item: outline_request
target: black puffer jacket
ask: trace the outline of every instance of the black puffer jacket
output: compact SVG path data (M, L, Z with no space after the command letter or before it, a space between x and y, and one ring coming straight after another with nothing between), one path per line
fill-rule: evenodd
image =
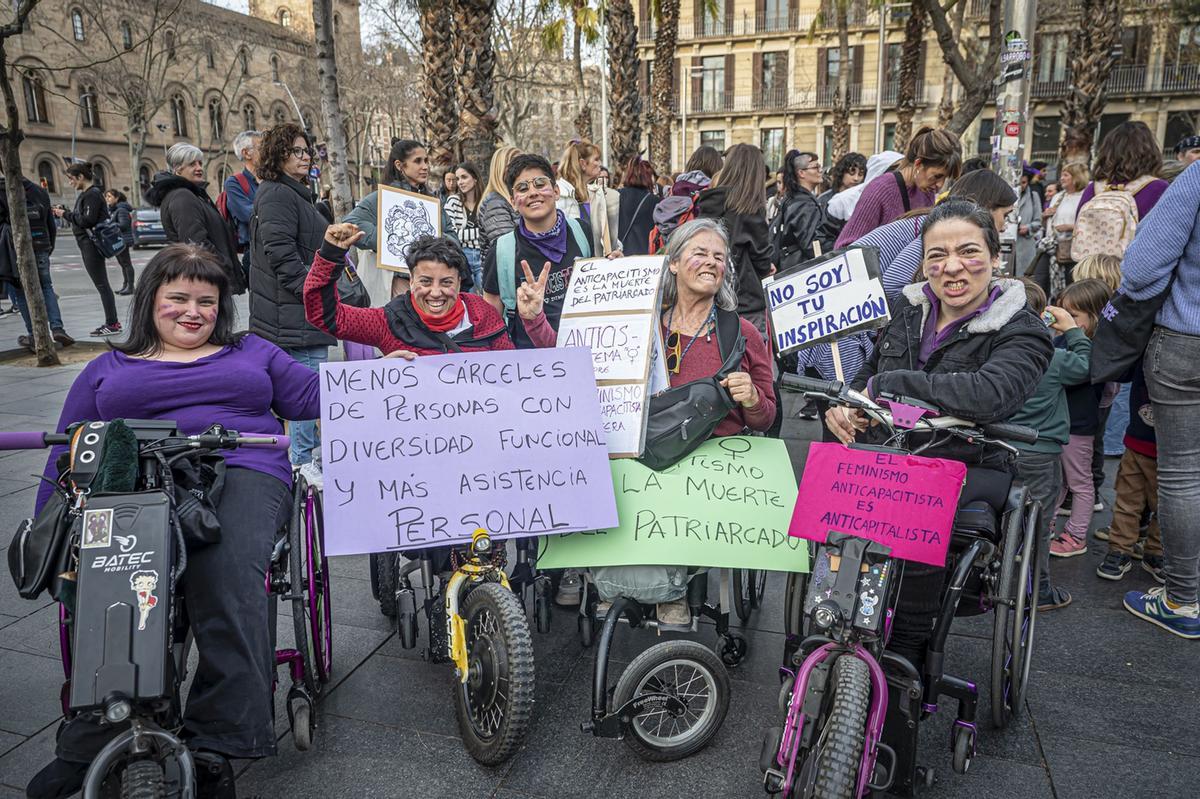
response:
M870 379L872 396L887 393L908 396L934 405L946 414L981 423L1007 421L1031 397L1053 356L1053 345L1047 327L1027 306L1024 287L1018 280L997 280L1003 292L985 312L965 324L932 354L923 368L917 369L924 323L932 307L922 290L925 283L908 285L892 304L892 320L878 338L874 353L851 382L851 387L862 392ZM1005 454L954 439L922 454L1003 470L1008 467ZM881 443L880 428L871 428L873 443Z
M770 274L771 262L771 250L767 225L764 211L754 214L740 214L726 209L727 189L723 186L705 189L699 193L696 202L697 216L718 219L724 224L730 240L729 258L736 278L738 301L737 311L741 315L764 312L766 305L761 281Z
M234 294L243 294L246 289L245 280L237 253L236 234L223 218L206 191L207 183L196 183L169 172L159 172L145 196L149 204L160 208L162 225L169 241L197 244L213 252L220 259Z
M63 218L71 225L73 234L79 242L86 242L89 247L93 246L88 232L100 222L109 218L109 212L102 190L93 185L84 190L76 199L73 209L64 213Z
M281 176L279 180L265 180L260 183L255 197L251 221L250 330L284 349L333 345L337 340L307 322L302 298L304 283L315 255L320 249L328 223L313 204L313 196L308 187L287 176Z

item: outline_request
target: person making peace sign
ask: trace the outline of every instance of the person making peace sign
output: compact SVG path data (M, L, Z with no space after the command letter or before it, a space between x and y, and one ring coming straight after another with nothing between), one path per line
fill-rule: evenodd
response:
M341 303L335 286L346 264L348 249L366 235L355 224L343 223L330 226L305 282L304 297L306 316L312 325L338 338L377 347L387 356L410 360L421 355L515 349L500 315L483 297L460 291L469 266L459 245L446 239L423 235L413 242L406 258L412 276L410 291L392 298L384 307L358 308ZM549 270L544 268L536 281L527 262L521 261L527 281L520 289L518 310L527 327L540 323L553 332L545 321L543 303ZM530 337L537 346L553 346L554 338L547 339L530 332Z

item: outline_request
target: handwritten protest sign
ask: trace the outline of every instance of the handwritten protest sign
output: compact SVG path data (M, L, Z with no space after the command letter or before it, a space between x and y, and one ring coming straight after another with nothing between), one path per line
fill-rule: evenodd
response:
M479 526L498 537L514 537L613 526L617 517L608 458L588 350L574 349L508 351L423 357L411 362L392 359L321 364L322 448L327 549L330 554L352 554L427 547L467 541Z
M709 440L681 462L658 473L633 460L614 460L611 465L621 526L591 532L545 536L538 559L539 568L583 567L625 565L678 565L796 571L807 571L807 548L799 539L789 536L786 530L796 496L796 484L785 444L781 440L752 437L723 437Z
M884 326L891 316L880 277L877 250L870 248L850 248L810 261L764 280L763 286L767 296L776 349L785 354L826 341L832 341L853 332Z
M666 263L662 256L641 256L617 259L593 259L577 261L571 275L558 330L558 347L586 346L591 348L602 418L611 457L638 457L643 449L646 420L647 383L654 342L662 275Z
M895 557L937 566L945 565L953 522L967 467L958 461L856 449L833 443L811 444L789 530L790 535L823 543L830 531L847 533L887 545Z
M377 267L406 274L409 270L406 261L409 245L421 235L441 236L441 207L437 198L380 184L378 192L377 231Z

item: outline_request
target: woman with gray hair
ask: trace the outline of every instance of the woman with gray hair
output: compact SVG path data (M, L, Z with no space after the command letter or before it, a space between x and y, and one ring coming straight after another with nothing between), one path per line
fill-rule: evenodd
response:
M211 251L218 257L228 276L233 292L239 295L246 290L246 277L239 262L235 236L207 193L208 184L205 179L203 151L191 144L182 141L169 148L166 154L167 170L156 175L145 197L149 204L160 208L161 219L168 241L197 244Z
M737 435L747 430L766 431L773 423L776 409L771 360L763 338L751 322L736 315L738 301L728 260L729 244L727 232L717 219L697 218L677 228L669 239L660 321L671 388L697 380L712 378L722 369L723 359L717 333L720 318L736 318L746 348L738 369L721 381L736 405L712 432L714 437ZM686 601L686 582L679 568L658 566L596 568L592 573L603 600L608 601L624 593L645 602L657 602L657 619L664 624L690 624L691 616ZM539 347L554 346L554 331L546 321L539 294L544 294L547 269L536 278L526 264L524 281L518 289L518 309L532 340Z

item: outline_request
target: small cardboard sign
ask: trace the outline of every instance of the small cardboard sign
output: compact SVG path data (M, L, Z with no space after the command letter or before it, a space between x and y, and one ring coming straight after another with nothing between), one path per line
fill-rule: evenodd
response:
M380 184L378 192L377 233L377 266L382 269L408 274L409 270L406 260L410 244L421 235L441 236L441 205L437 197L407 191Z
M833 443L813 443L810 448L788 534L823 544L830 532L846 533L890 546L893 557L936 566L945 566L953 523L966 473L966 465L958 461L852 448Z
M658 382L652 378L663 370L657 366L652 370L653 355L659 349L657 324L662 277L667 262L663 256L638 256L615 259L597 258L577 261L572 271L559 324L557 346L562 347L590 347L602 419L610 456L614 458L637 458L643 450L649 392L646 385Z
M780 354L786 354L824 342L836 340L851 333L885 326L890 318L890 310L880 275L878 249L855 247L837 251L810 261L762 281L767 298L776 349Z

